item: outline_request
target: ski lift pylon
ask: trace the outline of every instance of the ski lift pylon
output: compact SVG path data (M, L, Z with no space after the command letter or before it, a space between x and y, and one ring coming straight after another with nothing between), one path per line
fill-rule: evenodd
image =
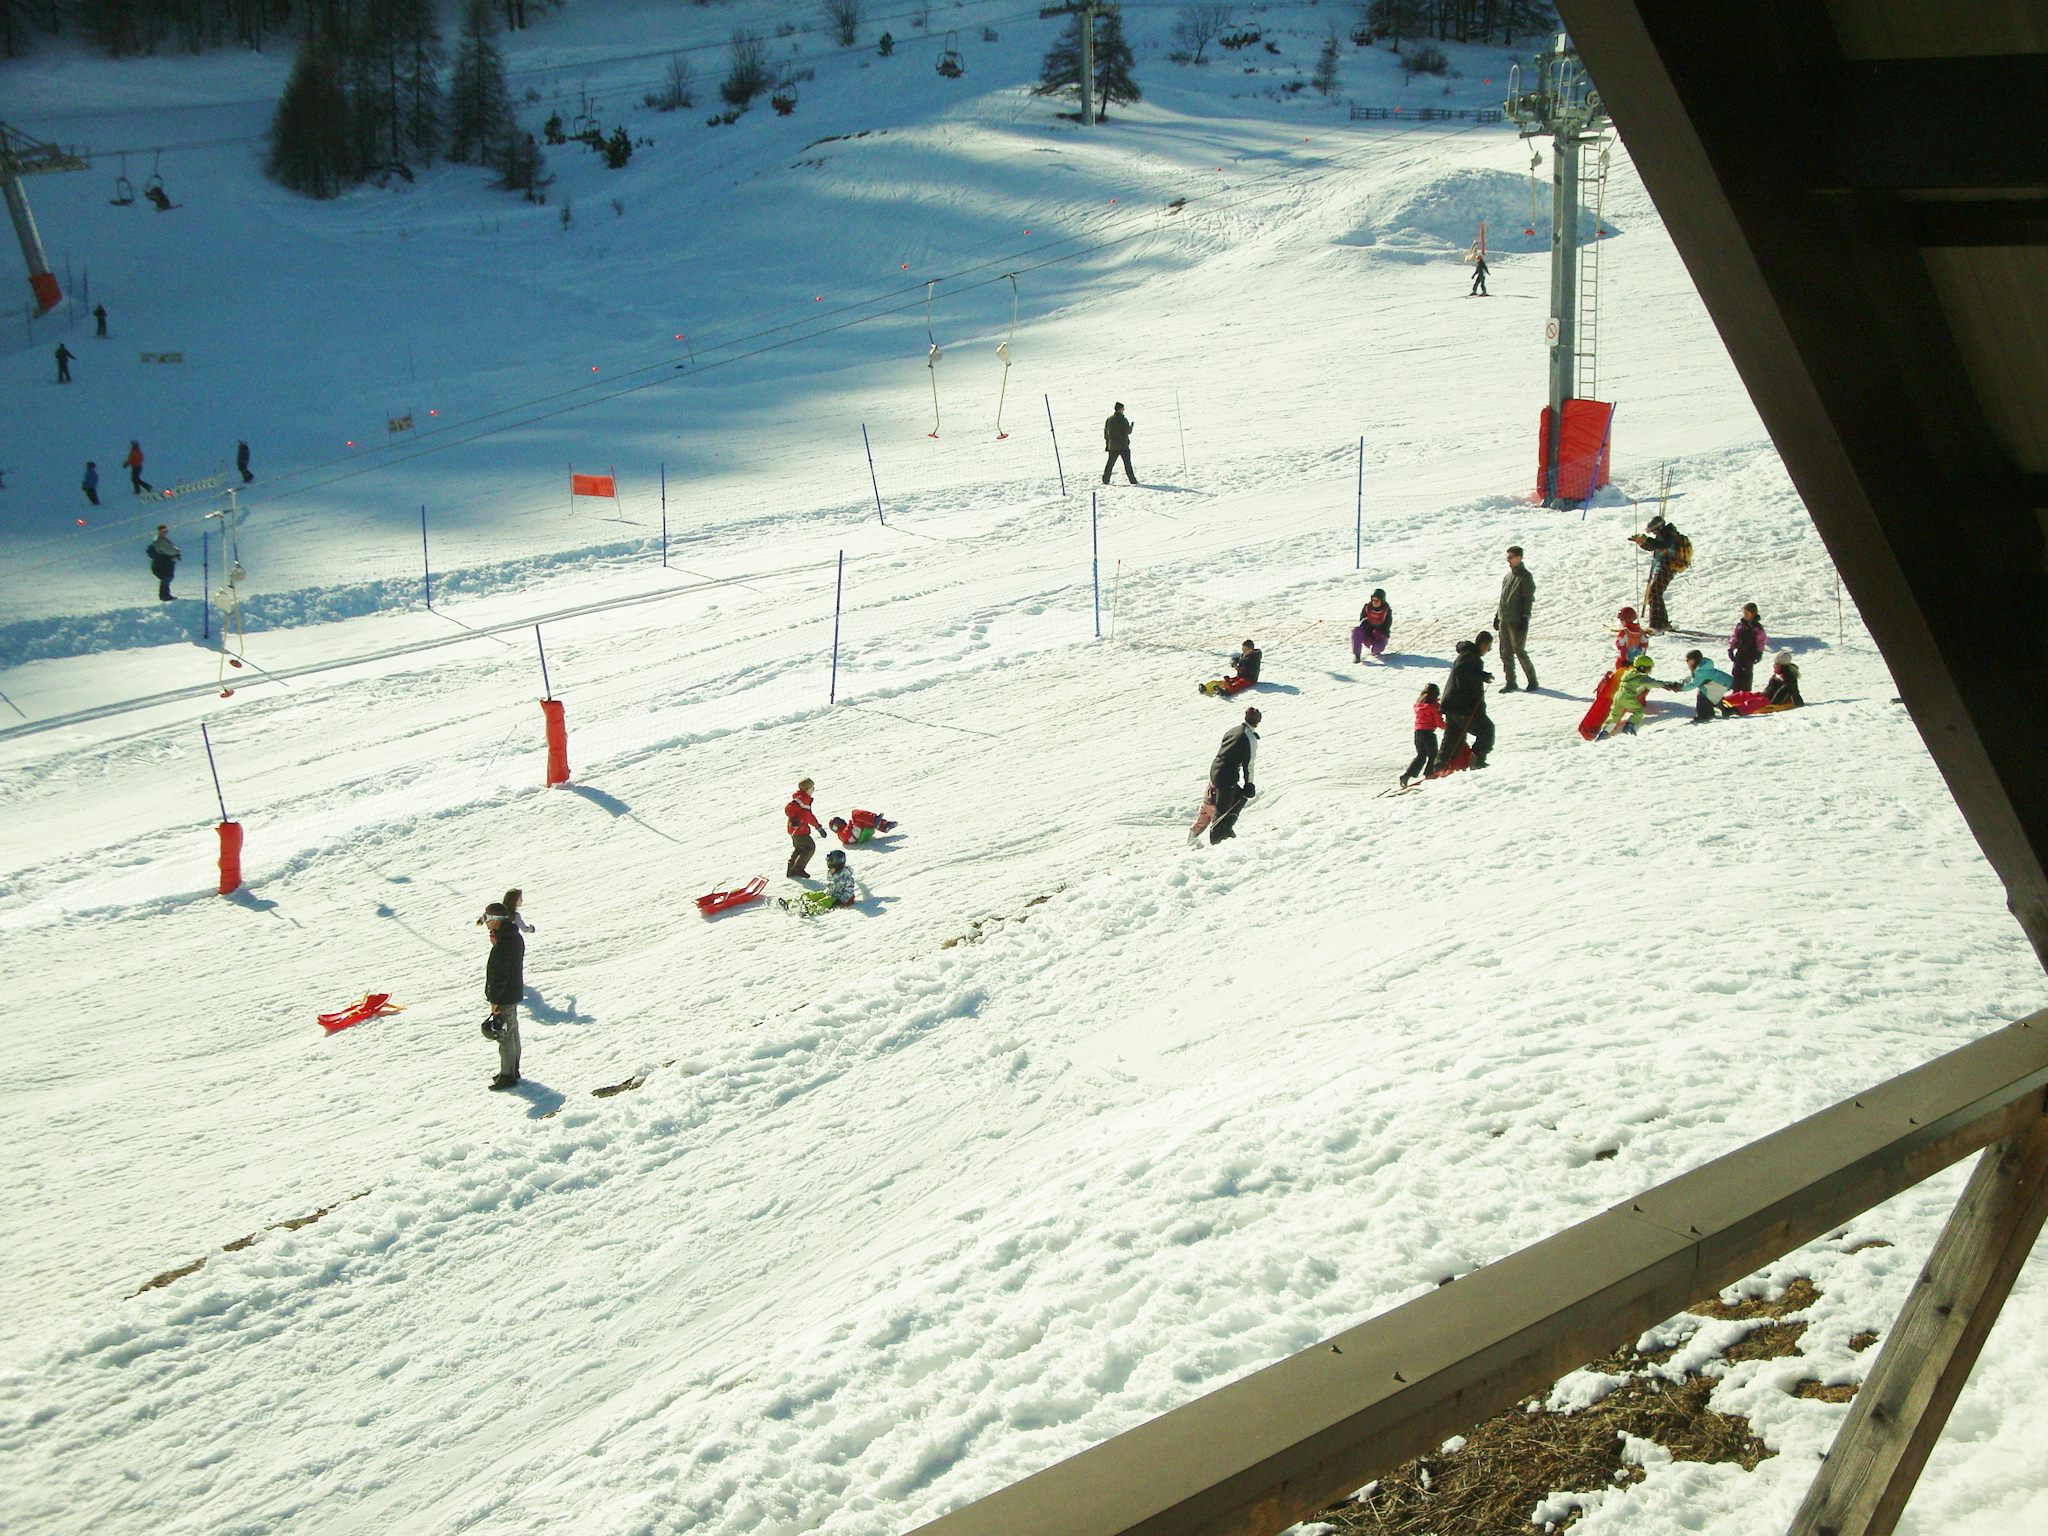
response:
M965 73L964 60L957 46L957 31L949 30L942 55L936 66L937 74L949 79L957 79Z

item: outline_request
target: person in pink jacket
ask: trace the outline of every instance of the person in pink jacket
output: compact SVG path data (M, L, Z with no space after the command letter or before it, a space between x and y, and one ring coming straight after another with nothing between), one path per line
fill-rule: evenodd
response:
M1444 724L1440 706L1440 692L1437 684L1432 683L1424 687L1414 706L1414 735L1415 757L1398 781L1403 789L1414 779L1425 776L1435 769L1438 749L1437 732Z

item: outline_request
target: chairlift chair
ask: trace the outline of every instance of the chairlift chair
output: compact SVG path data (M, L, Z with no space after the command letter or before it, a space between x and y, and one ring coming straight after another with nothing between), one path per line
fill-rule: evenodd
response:
M936 66L937 74L949 79L956 79L962 76L965 70L963 57L956 46L957 32L949 30L945 47L941 57Z
M771 105L778 115L788 116L792 114L799 99L793 64L785 63L771 96Z
M121 155L121 171L116 177L113 194L109 201L113 206L130 206L135 200L135 189L126 174L125 161L125 151Z

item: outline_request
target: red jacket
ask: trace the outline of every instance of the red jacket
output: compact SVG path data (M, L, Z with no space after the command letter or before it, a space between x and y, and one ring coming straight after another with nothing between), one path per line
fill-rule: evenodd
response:
M1444 723L1440 708L1437 703L1419 699L1415 706L1415 729L1419 731L1434 731L1442 728Z
M144 461L142 450L137 446L132 448L124 460L122 465L138 471L143 465Z
M809 808L813 797L799 790L785 807L786 829L792 836L811 831L824 832L824 828Z

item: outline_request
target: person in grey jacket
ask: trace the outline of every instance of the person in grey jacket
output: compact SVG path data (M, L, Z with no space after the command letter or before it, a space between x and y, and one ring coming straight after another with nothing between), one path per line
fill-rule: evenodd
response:
M1538 686L1535 672L1525 650L1526 636L1534 601L1535 585L1532 575L1523 562L1523 552L1520 546L1509 546L1506 552L1508 571L1501 588L1495 620L1498 648L1504 671L1503 693L1517 691L1515 664L1518 656L1526 677L1526 688L1533 692Z
M518 1024L518 1005L523 997L523 961L525 944L520 924L502 902L492 902L486 907L481 921L489 927L491 948L486 968L485 994L492 1011L482 1027L486 1037L496 1041L499 1053L499 1072L489 1085L494 1090L508 1089L519 1085L521 1046Z
M176 565L181 556L179 549L170 538L167 524L158 524L154 541L146 549L152 572L159 581L159 601L169 602L173 600L170 584L175 572Z

